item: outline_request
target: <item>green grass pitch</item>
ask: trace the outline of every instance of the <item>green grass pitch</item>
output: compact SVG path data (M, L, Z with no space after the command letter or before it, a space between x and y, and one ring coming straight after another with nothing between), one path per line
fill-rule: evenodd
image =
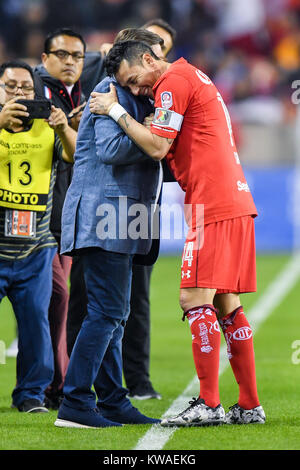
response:
M180 429L176 431L165 445L164 450L291 450L300 449L300 415L299 410L300 364L292 362L293 343L300 339L299 316L299 282L295 286L260 327L254 338L259 396L267 416L266 425L230 426ZM180 257L161 257L154 268L151 286L151 378L154 386L162 395L162 400L133 401L133 405L149 416L160 417L168 409L177 396L181 394L195 374L191 350L191 340L188 322L182 322L178 300L179 292ZM6 364L0 364L0 450L127 450L134 449L138 441L150 427L127 425L120 429L61 429L54 426L56 412L52 411L47 414L25 414L11 408L11 395L15 382L15 359L6 357ZM270 256L258 256L257 264L258 274L258 293L243 295L242 300L246 311L252 307L269 284L283 268L289 256ZM9 302L5 298L0 305L0 339L8 347L15 334L15 323ZM220 377L220 388L221 400L225 410L237 401L238 389L229 366Z

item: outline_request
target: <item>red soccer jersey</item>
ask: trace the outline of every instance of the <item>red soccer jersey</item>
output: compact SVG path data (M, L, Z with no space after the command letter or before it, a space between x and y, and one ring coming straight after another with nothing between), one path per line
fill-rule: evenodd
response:
M220 94L210 79L202 72L182 58L172 64L154 85L153 89L155 96L155 116L151 126L151 132L163 137L175 139L167 157L167 161L177 181L186 193L185 204L204 204L204 220L205 224L247 215L258 215L239 160L232 131L230 118L226 107Z

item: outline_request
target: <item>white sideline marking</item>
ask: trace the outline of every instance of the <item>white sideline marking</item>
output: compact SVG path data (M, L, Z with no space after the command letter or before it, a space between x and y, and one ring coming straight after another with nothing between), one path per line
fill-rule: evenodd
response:
M281 302L284 298L294 286L300 276L300 251L290 259L282 270L270 284L252 308L248 312L247 317L254 333L258 330L259 326L271 315L273 311ZM153 425L138 442L134 450L162 450L167 442L178 428L164 428L159 425ZM198 378L196 375L183 392L183 393L176 398L169 408L162 416L165 417L176 415L186 407L189 399L194 395L198 395L199 383ZM229 364L226 351L226 344L221 348L220 355L220 375L225 371Z

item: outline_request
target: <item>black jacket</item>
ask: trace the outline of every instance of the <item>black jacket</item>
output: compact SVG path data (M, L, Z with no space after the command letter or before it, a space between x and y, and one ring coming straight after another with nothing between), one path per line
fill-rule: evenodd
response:
M67 115L76 107L85 101L85 98L81 91L81 85L80 81L75 82L70 98L70 96L63 82L49 75L46 69L42 65L38 65L34 70L35 78L35 83L36 97L40 98L45 97L49 98L54 106L62 109L65 113ZM66 193L72 178L72 165L63 161L59 161L57 169L57 175L53 193L53 207L51 215L50 228L57 241L60 242L61 228L61 220L62 210Z
M85 57L83 69L80 79L82 90L88 100L90 94L101 80L107 76L105 65L105 56L98 52L86 52Z

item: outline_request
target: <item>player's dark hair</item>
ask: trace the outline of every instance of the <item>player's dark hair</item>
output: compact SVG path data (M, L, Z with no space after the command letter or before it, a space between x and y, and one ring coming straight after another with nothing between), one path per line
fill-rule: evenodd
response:
M141 28L127 28L120 31L117 35L115 39L114 44L118 42L132 40L144 42L151 46L158 44L162 46L164 45L164 40L160 36L156 34Z
M44 42L44 51L47 55L50 51L51 45L53 39L59 36L65 35L66 36L74 37L80 40L82 43L84 47L84 53L86 50L86 44L83 38L79 33L75 32L71 29L67 28L61 28L49 33L46 38Z
M25 69L29 72L31 76L33 81L34 81L34 76L33 71L30 65L23 61L19 60L14 60L12 61L8 61L1 64L0 69L0 78L2 77L5 72L6 69L11 68L18 68Z
M150 46L143 42L135 41L131 40L129 41L119 42L113 45L113 46L106 57L105 62L106 69L109 76L115 75L119 70L121 62L125 60L131 65L138 63L142 63L142 57L144 53L149 53L155 60L161 60L152 50Z
M165 30L169 33L171 37L173 42L175 41L176 37L177 34L175 29L168 23L164 20L160 18L156 18L158 19L154 19L147 22L141 27L144 28L144 29L151 26L158 26Z

